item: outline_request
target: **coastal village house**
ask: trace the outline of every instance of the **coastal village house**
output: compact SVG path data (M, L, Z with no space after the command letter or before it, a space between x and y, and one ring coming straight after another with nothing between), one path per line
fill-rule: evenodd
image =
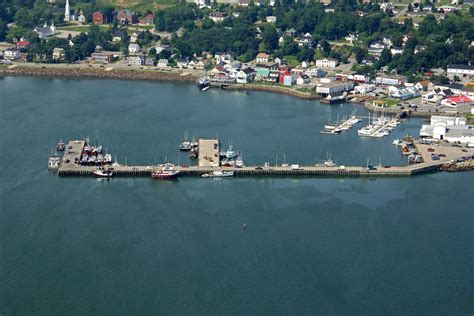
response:
M216 23L218 23L223 22L225 18L227 15L227 13L223 12L210 12L209 15L209 19L210 19Z
M323 58L325 59L320 59L316 60L316 65L317 67L328 68L334 68L338 65L338 61L334 59L330 58Z
M123 25L130 24L135 24L137 21L137 17L136 13L130 10L126 9L118 11L117 15L117 19L119 23Z
M227 53L216 53L214 56L215 59L217 64L224 63L229 63L233 61L234 59L232 55Z
M128 59L128 65L133 66L140 66L144 65L144 57L139 55L135 55L137 56L129 56Z
M65 52L63 48L54 48L53 51L52 55L52 59L55 60L59 61L64 60L65 56Z
M19 57L19 53L20 53L18 49L14 48L9 48L4 51L4 59L7 60L14 61L12 60L17 60Z
M140 53L141 49L139 44L131 43L133 44L129 44L128 49L129 53L134 54Z
M114 57L113 53L101 52L95 52L91 54L91 56L93 61L99 63L110 63L114 61Z
M139 22L142 24L149 25L153 25L154 20L154 16L153 13L148 13L139 19Z
M166 59L159 59L158 63L157 64L158 67L168 67L169 63L170 62Z
M136 43L138 39L138 34L137 32L133 32L131 36L130 37L130 42L132 43Z
M236 82L239 83L248 83L254 80L256 74L255 73L253 69L249 68L244 68L246 69L242 69L236 73Z
M101 12L99 11L97 11L92 14L92 20L93 24L98 24L96 25L105 24L107 23L107 19L105 15Z
M269 57L270 57L267 53L261 52L262 53L258 53L256 57L256 62L259 63L265 63L269 61Z

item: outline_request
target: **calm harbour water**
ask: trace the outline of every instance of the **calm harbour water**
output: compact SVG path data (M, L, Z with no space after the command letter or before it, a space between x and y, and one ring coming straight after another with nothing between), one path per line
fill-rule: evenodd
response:
M417 134L422 120L412 119L403 123L386 139L368 139L357 137L355 129L339 136L320 135L319 131L330 117L348 115L355 110L361 115L368 115L362 107L347 104L330 106L267 93L210 90L203 93L191 85L103 80L59 80L7 77L0 80L0 232L0 315L37 314L260 314L407 314L411 315L430 314L471 315L474 311L474 224L472 173L422 175L411 178L363 179L272 179L238 178L221 181L184 177L175 182L163 182L142 178L118 178L102 182L91 178L59 178L46 169L49 150L61 139L96 138L123 163L148 164L167 158L175 162L189 163L187 157L176 150L185 130L197 137L218 137L225 143L232 139L235 149L242 151L247 164L279 163L285 153L287 162L306 164L321 162L329 151L339 164L365 165L367 158L375 164L399 165L405 162L391 141L406 134Z

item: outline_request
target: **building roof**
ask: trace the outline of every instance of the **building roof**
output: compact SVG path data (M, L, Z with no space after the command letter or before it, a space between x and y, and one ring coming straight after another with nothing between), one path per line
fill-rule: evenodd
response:
M257 58L269 58L269 54L262 52L257 54Z
M470 70L474 70L474 65L464 64L451 64L453 65L448 65L447 68L454 69Z
M447 102L454 103L467 103L474 102L474 98L472 98L468 96L463 96L455 95L457 96L452 96L446 99Z

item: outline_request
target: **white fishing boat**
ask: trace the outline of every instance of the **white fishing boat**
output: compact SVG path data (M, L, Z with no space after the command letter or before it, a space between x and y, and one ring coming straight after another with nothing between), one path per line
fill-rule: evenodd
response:
M334 161L332 161L331 157L331 153L329 153L327 158L324 162L324 166L327 167L335 167L336 165Z
M59 169L60 163L61 163L61 159L57 156L53 156L49 158L48 163L48 169L52 170Z
M99 168L97 170L93 171L93 175L96 177L101 178L111 178L114 174L114 172L110 170L106 170Z
M225 171L217 170L212 172L203 174L202 177L206 178L225 177L233 177L234 175L234 171Z

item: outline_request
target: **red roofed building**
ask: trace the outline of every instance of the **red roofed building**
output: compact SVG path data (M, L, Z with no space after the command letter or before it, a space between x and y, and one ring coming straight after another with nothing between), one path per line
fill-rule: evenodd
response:
M149 13L139 19L139 22L143 24L150 25L152 25L154 20L154 15L151 13Z
M474 105L474 98L468 96L462 95L458 95L450 97L449 97L441 101L441 105L451 107L461 107Z
M27 47L27 46L31 43L23 39L22 39L16 43L16 46L18 49Z

